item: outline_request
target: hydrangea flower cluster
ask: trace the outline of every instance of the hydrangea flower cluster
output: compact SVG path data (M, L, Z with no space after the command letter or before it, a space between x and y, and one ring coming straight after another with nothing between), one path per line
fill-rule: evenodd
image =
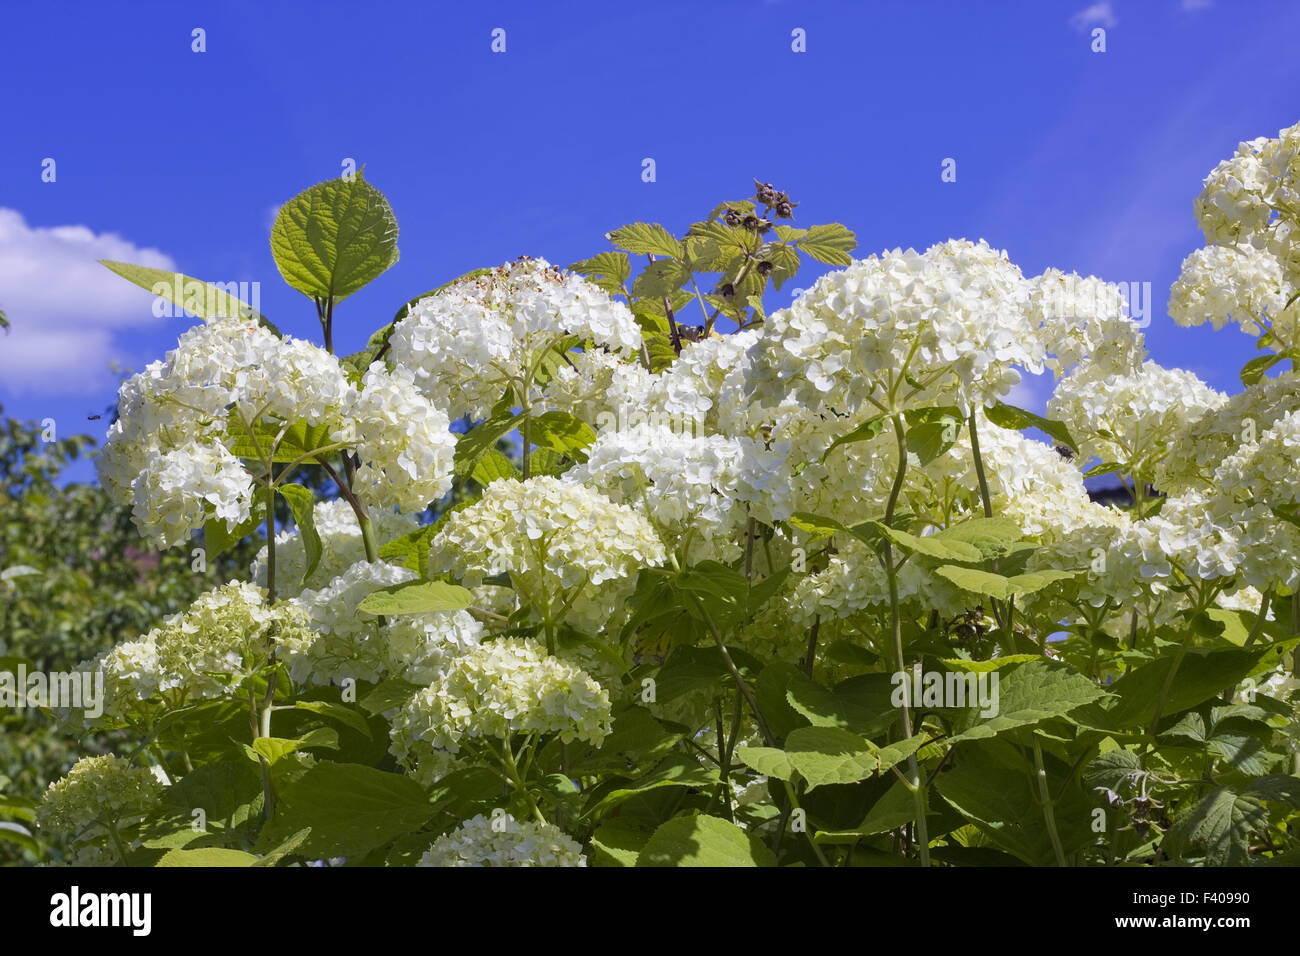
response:
M550 656L538 642L523 638L500 638L470 649L451 660L442 676L414 695L393 722L393 753L402 759L421 741L454 754L460 750L463 739L491 738L505 740L515 733L554 733L563 741L583 740L597 745L610 731L610 703L607 691L585 672L559 658Z
M336 446L351 445L363 458L355 491L365 503L419 511L450 489L455 442L446 413L416 391L412 374L376 365L367 370L358 390L336 357L310 342L275 335L257 323L237 318L216 318L183 334L164 362L156 362L124 383L119 393L119 415L96 462L106 489L132 504L140 532L163 547L175 546L210 518L222 519L230 531L250 516L255 477L239 460L270 452L269 441L285 427L301 423L324 431Z
M1189 254L1170 295L1169 312L1181 325L1198 325L1209 321L1217 330L1231 320L1249 335L1272 334L1268 345L1276 351L1300 346L1296 303L1287 304L1300 284L1300 258L1296 244L1300 210L1295 202L1300 174L1300 124L1282 130L1276 139L1261 138L1241 143L1233 156L1219 164L1208 176L1194 207L1208 246Z
M89 837L97 830L106 830L146 813L158 802L163 786L150 768L132 767L127 759L110 755L81 758L65 776L49 785L37 810L37 824L44 829L64 831L82 837Z
M438 407L447 409L452 417L484 418L501 397L504 387L532 380L539 357L570 335L627 355L639 350L642 337L629 309L581 277L558 270L543 259L524 258L488 271L485 275L467 277L412 305L407 315L394 327L389 343L394 363L411 371L417 384Z
M582 867L587 865L579 844L553 824L531 821L519 822L511 815L503 812L490 818L481 814L467 820L455 830L436 839L417 865L425 867L472 867L507 866Z
M516 588L539 614L558 623L566 606L583 615L585 606L576 603L584 590L632 579L640 568L658 566L665 558L664 547L649 520L641 512L576 483L542 475L525 481L499 481L491 483L477 502L451 514L432 542L429 562L472 587L493 575L508 572ZM598 613L598 608L585 608L587 624Z

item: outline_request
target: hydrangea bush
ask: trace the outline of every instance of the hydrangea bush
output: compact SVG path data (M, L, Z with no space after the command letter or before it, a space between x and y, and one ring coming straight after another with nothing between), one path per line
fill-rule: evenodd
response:
M397 260L397 226L386 200L362 175L317 185L281 208L271 239L283 278L315 303L321 343L281 335L264 317L191 279L113 262L110 267L148 289L198 289L183 305L204 319L166 356L126 382L98 469L151 542L219 554L250 535L266 540L246 579L219 586L145 636L100 655L108 696L102 716L64 715L71 733L123 730L139 743L129 759L87 757L47 793L38 820L69 835L84 862L128 864L477 866L868 865L891 860L933 865L1246 864L1295 860L1300 802L1296 661L1300 630L1300 245L1300 126L1246 144L1211 173L1195 206L1208 244L1188 257L1169 304L1178 323L1235 324L1260 346L1234 397L1150 360L1120 287L1056 270L1026 277L1002 251L964 239L854 259L855 236L839 224L795 226L791 198L762 182L749 200L723 203L681 235L640 222L609 233L613 248L563 269L529 257L461 277L410 301L354 355L333 352L342 301ZM1025 371L1056 378L1046 418L1004 402ZM808 257L833 268L784 308L768 312L767 293L788 286ZM1129 504L1095 503L1083 481L1110 473L1125 487ZM337 494L325 501L293 478L309 463L328 473ZM275 521L277 495L295 520Z

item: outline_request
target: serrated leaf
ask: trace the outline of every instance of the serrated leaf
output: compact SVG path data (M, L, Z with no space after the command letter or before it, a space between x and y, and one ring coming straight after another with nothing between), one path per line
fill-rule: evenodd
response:
M529 423L529 438L533 444L551 449L572 458L584 459L583 450L595 440L595 431L588 425L569 413L560 411L550 411L534 418Z
M1035 726L1049 719L1067 718L1071 712L1104 696L1104 692L1089 679L1066 666L1045 661L1030 661L998 673L998 681L992 703L998 709L995 715L984 717L978 705L968 705L962 715L954 721L954 728L961 730L949 739L949 743L989 738L1013 729Z
M791 780L795 772L795 768L786 752L778 748L742 745L736 748L736 758L762 775L783 780Z
M311 298L332 298L336 303L366 285L398 261L398 226L392 210L382 193L365 180L360 170L351 179L337 178L313 186L283 204L272 227L271 246L277 267L288 284Z
M853 262L850 254L857 246L856 235L850 230L838 222L810 227L797 241L799 249L821 262L837 266L848 266Z
M676 817L661 825L648 840L638 856L637 867L745 867L776 866L774 854L757 837L722 819L705 815Z
M514 479L518 477L518 471L512 461L503 453L495 449L490 449L479 460L470 473L470 477L481 486L486 487L493 481L500 479Z
M611 294L624 293L625 284L631 273L630 259L625 252L605 251L588 258L568 265L567 270L587 277L589 281Z
M391 586L371 592L357 606L359 610L370 614L387 616L461 610L472 605L474 597L468 589L441 581L422 581Z
M404 834L418 831L432 816L434 809L421 786L409 777L356 764L321 762L287 785L279 796L275 816L259 837L259 847L274 848L304 829L312 831L297 850L298 855L306 856L358 858Z
M1082 572L1051 569L1021 574L1008 577L983 570L952 565L945 565L935 568L935 572L965 590L1002 600L1008 600L1014 596L1032 594L1057 581L1073 577Z
M280 335L279 330L267 319L228 290L233 286L238 289L237 283L211 284L179 273L110 260L98 260L101 264L120 276L183 309L207 320L220 316L234 317L238 316L255 320L275 334Z
M660 298L671 295L683 286L690 278L690 270L677 261L670 258L649 263L632 284L631 294L637 298Z
M612 231L607 236L608 240L618 248L634 254L652 254L680 258L682 253L680 244L667 229L656 223L646 223L636 222Z
M1225 787L1213 791L1175 821L1166 837L1165 847L1171 856L1180 856L1188 850L1204 846L1206 866L1224 866L1243 865L1249 861L1249 835L1267 825L1268 814L1260 797Z

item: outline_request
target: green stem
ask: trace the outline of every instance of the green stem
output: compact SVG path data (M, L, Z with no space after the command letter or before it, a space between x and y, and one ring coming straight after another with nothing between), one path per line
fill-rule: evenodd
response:
M275 490L269 483L266 492L266 501L267 575L268 605L274 605L276 598L276 547L274 522L275 518Z
M884 545L884 561L889 593L891 634L896 668L899 674L909 674L903 651L897 571L891 540L886 537ZM926 785L920 774L915 753L908 756L908 785L914 797L916 840L921 866L929 867L929 840L928 835ZM896 413L892 418L897 444L899 460L885 515L885 526L892 526L894 513L904 480L907 464L905 434L900 416ZM913 735L909 695L904 693L900 717L904 739L910 739Z
M1051 841L1057 865L1063 867L1067 865L1056 823L1054 811L1054 805L1050 796L1047 777L1041 747L1035 736L1033 746L1036 776L1041 806Z

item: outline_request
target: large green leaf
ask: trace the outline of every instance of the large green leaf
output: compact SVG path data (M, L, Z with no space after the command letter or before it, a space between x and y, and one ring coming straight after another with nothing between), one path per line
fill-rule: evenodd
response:
M360 289L394 264L398 258L398 226L392 210L382 193L365 180L360 170L351 179L337 178L313 186L282 205L271 230L271 248L278 268L288 285L313 298L333 298L335 303Z
M851 252L858 246L855 234L846 227L838 223L811 226L797 241L799 249L821 262L837 266L849 266L852 262Z
M681 244L662 225L636 222L614 230L607 235L608 240L618 248L634 254L651 254L679 258L682 254Z
M321 762L287 785L280 795L275 816L259 837L259 846L269 850L306 828L312 831L297 851L303 856L358 858L406 833L417 831L430 819L434 810L421 786L409 777L356 764Z
M1031 661L997 672L998 682L993 702L997 709L996 716L982 717L978 706L968 706L954 724L959 731L950 738L949 743L993 737L1011 729L1034 726L1046 720L1067 717L1072 710L1102 698L1104 692L1092 681L1063 664L1041 661ZM992 681L991 675L972 675L977 680ZM968 686L971 676L958 674L958 679L965 679ZM984 689L993 690L991 683Z
M1049 419L1021 408L999 402L992 407L985 409L986 417L994 424L1008 429L1019 430L1033 427L1038 429L1072 450L1077 450L1079 446L1063 423Z
M1034 593L1057 581L1074 577L1081 572L1050 569L1025 573L1008 577L979 569L950 565L936 567L935 572L965 590L1003 600L1007 600L1014 596Z
M1261 659L1270 653L1268 648L1209 650L1193 647L1183 658L1165 699L1161 714L1174 715L1209 700L1250 674ZM1105 717L1106 725L1117 729L1146 726L1154 717L1166 680L1175 660L1174 656L1165 656L1138 667L1110 687L1114 702Z
M589 425L569 413L560 411L551 411L532 419L529 424L529 438L533 444L551 449L573 458L583 458L582 451L595 440L595 433Z
M1175 821L1166 837L1165 850L1171 856L1177 858L1194 849L1204 848L1204 861L1207 866L1228 866L1243 865L1249 861L1249 835L1267 825L1268 814L1261 797L1255 794L1222 787L1211 792Z
M638 857L637 867L742 867L775 866L776 860L772 853L757 837L722 819L705 815L675 817L659 827L645 844Z
M358 610L375 615L398 615L460 610L469 607L473 602L472 593L466 588L440 581L426 581L395 585L372 592L358 604Z
M102 265L131 282L204 319L210 319L220 316L234 317L239 316L255 320L279 336L279 330L267 319L228 290L233 283L215 285L175 272L109 260L98 260Z

